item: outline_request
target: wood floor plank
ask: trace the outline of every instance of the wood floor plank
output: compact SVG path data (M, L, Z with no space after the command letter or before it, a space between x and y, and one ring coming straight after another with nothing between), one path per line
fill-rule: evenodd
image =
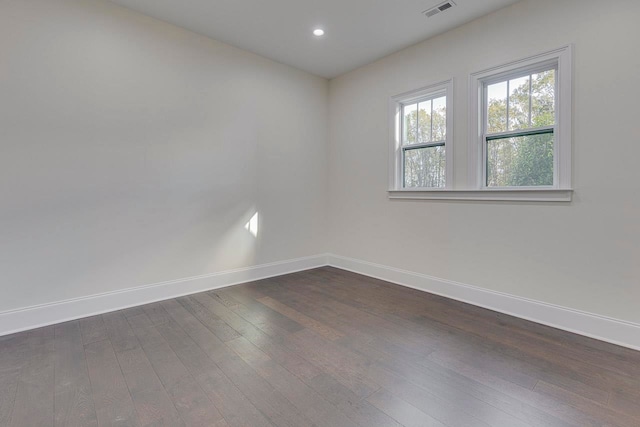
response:
M610 401L609 402L609 406L615 410L634 417L638 418L640 423L640 390L633 391L629 390L619 389L612 392Z
M307 382L318 393L362 427L372 426L385 427L401 427L399 423L367 401L362 399L337 381L331 376L327 374L321 374Z
M544 370L532 365L521 359L499 352L466 345L461 348L453 349L449 347L437 352L434 358L459 358L462 362L470 364L528 389L533 389L539 380L543 380L549 383L572 391L582 396L599 403L606 404L609 400L610 393L606 390L590 386L570 376L550 371Z
M549 426L565 426L563 422L540 410L501 392L500 386L495 389L488 388L483 384L473 381L469 378L456 376L456 372L439 367L435 368L436 376L432 365L430 370L425 371L425 366L415 363L410 359L404 359L400 354L397 358L380 357L377 362L389 371L402 378L428 390L432 390L437 396L456 402L466 401L470 396L524 421L532 425ZM343 345L365 354L376 354L378 350L374 344L355 339ZM490 373L482 371L487 377L492 378ZM470 409L470 405L463 405L466 409Z
M414 384L429 392L443 401L439 406L454 405L477 418L494 425L512 426L527 424L545 426L563 426L561 421L500 391L489 388L471 379L431 363L426 359L417 364L409 360L404 360L401 356L394 359L382 359L377 363L382 366L383 371L374 371L378 375L382 372L386 376L390 373L397 377ZM370 346L361 346L355 341L347 344L357 350L367 354L372 351ZM401 397L404 396L391 386L387 386L392 392ZM412 392L415 396L420 393ZM412 399L406 398L410 403Z
M325 427L477 426L484 427L640 427L640 353L437 296L329 267L315 269L118 311L36 330L0 337L0 426L112 426Z
M214 404L230 427L273 427L273 425L224 374L202 349L193 341L176 322L167 322L156 327L166 340L189 372L195 379ZM171 308L167 310L171 313Z
M218 300L220 303L229 308L238 306L240 303L234 299L230 297L222 295L219 292L215 291L209 291L208 294L209 295L214 298Z
M184 307L215 335L223 342L234 339L240 336L240 333L235 330L203 305L195 298L187 297L178 300Z
M497 418L506 418L504 422L503 421L503 425L513 424L517 424L519 422L518 420L514 420L510 417L500 412L496 413L498 414ZM503 399L498 401L498 403L500 403L504 404L507 408L515 402L511 401L506 401L505 403L504 399L507 397L505 396L501 396L499 397ZM363 353L371 358L373 353L374 354L375 354L375 350L374 352L371 351L371 347L370 347ZM479 405L478 410L482 409L483 407L487 409L487 405L483 405L482 403L476 401L476 404ZM346 337L344 341L348 342L359 339L355 336L352 340L351 337ZM459 386L459 390L465 390L466 386L467 385ZM490 396L494 399L490 401L493 403L496 403L495 396ZM395 357L392 357L391 360L393 360L397 359L398 355L396 353ZM453 400L457 399L455 393L452 397ZM486 397L486 393L482 393L482 397ZM544 415L541 415L542 418L545 418ZM388 357L387 360L389 360ZM494 415L491 416L494 417ZM557 425L557 423L554 424Z
M247 316L251 316L252 323L257 324L265 322L289 333L299 331L305 327L294 320L263 304L255 298L259 295L254 295L254 293L249 287L241 285L236 287L231 287L219 290L218 293L229 296L240 303L237 307L246 309Z
M397 314L413 312L420 317L428 319L428 325L435 323L445 324L477 335L496 344L526 350L533 360L551 367L557 367L570 372L572 377L580 378L583 383L602 387L621 382L637 388L640 384L640 376L633 374L635 369L621 368L624 364L615 362L616 356L610 354L608 362L603 364L601 359L591 357L599 351L585 351L579 355L574 353L575 346L567 345L559 340L548 340L520 327L512 327L513 322L504 320L512 318L481 308L412 290L401 293L393 292L393 285L375 279L367 280L349 273L359 287L369 289L369 293L358 293L356 301L374 303L369 308L385 316L403 322L400 316L388 313L390 301L404 309L397 310ZM599 370L609 370L604 379L590 374L596 366ZM410 329L415 326L416 318L412 318L413 322L406 322L402 324ZM421 303L427 302L435 308L426 312ZM572 341L590 342L591 340L578 337ZM568 390L580 395L580 389ZM332 292L336 291L333 284L328 287ZM638 366L629 360L630 365Z
M153 327L154 323L150 319L146 313L142 313L137 315L126 318L127 322L132 329L137 338L140 344L140 336L135 333L137 329L147 329Z
M90 344L94 342L100 341L108 338L107 330L101 315L80 319L79 321L84 345Z
M311 422L299 413L295 407L263 379L255 375L250 367L218 338L214 335L187 310L176 306L170 312L175 321L183 328L222 371L254 405L276 425L284 427L311 426Z
M139 315L143 313L143 310L141 306L135 306L137 307L126 308L128 309L119 310L117 313L121 314L126 318L133 316Z
M137 338L130 324L151 324L143 309L129 311L129 316L125 313L119 312L107 317L106 324L111 336L121 344L114 347L115 353L130 394L135 407L138 421L141 426L169 425L178 427L184 425L168 394L158 377ZM116 327L118 328L117 334L112 330Z
M367 400L390 416L401 422L404 427L444 427L448 426L433 418L406 402L394 396L390 393L384 390L380 390L370 397Z
M249 298L244 291L237 289L226 288L218 290L218 293L224 296L237 298L241 303L233 307L233 312L239 315L253 326L258 328L273 337L284 337L293 332L303 329L303 326L298 323L254 300Z
M293 373L301 378L312 378L321 373L320 369L295 353L286 348L283 344L283 338L280 334L270 335L259 327L251 323L235 310L241 311L239 305L235 305L230 308L224 305L217 300L207 294L199 294L194 296L198 302L223 320L236 331L271 357L275 362L280 364Z
M345 414L300 379L274 361L267 355L243 337L229 342L228 345L249 365L270 384L291 402L304 414L319 427L352 427L357 424Z
M521 421L515 420L502 412L511 413L514 416L528 419L532 417L537 422L541 422L545 425L560 425L559 421L543 413L514 400L505 395L493 393L490 390L479 388L477 384L473 384L468 382L463 382L458 385L456 390L449 391L450 399L453 401L457 400L457 393L461 391L466 395L472 394L476 397L471 401L476 403L475 411L481 414L486 410L487 406L478 402L477 398L491 405L497 406L504 411L496 412L497 418L503 418L503 425L516 424ZM442 387L447 385L453 378L423 378L424 373L420 373L421 366L413 366L407 365L405 372L399 372L401 374L415 382L420 379L419 385L426 385L427 389L441 383L440 388L437 393L442 395ZM386 364L397 372L398 362ZM372 355L372 349L370 346L362 352L367 355ZM403 355L399 354L390 360L403 360ZM352 345L359 341L356 339L349 341L347 337L346 341ZM494 413L491 417L493 423L498 423L497 419L494 420ZM412 358L402 362L412 362L416 359ZM515 405L521 409L515 411L512 409ZM526 409L526 418L520 414ZM468 406L468 410L473 409L473 406ZM385 360L390 361L387 357Z
M255 326L241 316L235 311L230 309L206 293L200 293L202 294L193 295L191 299L206 308L228 325L239 334L251 333L258 328Z
M29 361L30 357L34 350L33 345L33 331L27 331L0 337L0 427L6 427L10 424L13 412L17 391L20 374Z
M154 425L172 425L179 426L183 424L174 405L152 367L142 348L138 348L117 353L118 359L140 421L141 426Z
M54 426L54 327L47 327L28 332L27 344L29 349L28 358L19 375L11 421L9 425L13 427L24 426Z
M78 321L55 325L55 366L54 370L55 384L54 400L55 414L55 426L73 426L84 427L97 426L97 418L92 393L80 325Z
M309 330L304 330L291 335L287 341L286 346L320 367L361 398L365 398L379 389L381 385L373 381L369 376L365 375L368 361L363 357L331 343Z
M173 400L176 407L179 412L182 419L186 426L197 427L205 425L212 427L228 427L229 425L219 412L215 405L204 392L194 379L185 377L181 379L168 388L168 392Z
M581 371L576 371L573 366L560 366L539 358L533 358L529 355L520 353L518 358L538 365L538 372L545 376L545 379L572 392L583 395L585 397L601 401L607 401L610 386L597 377L587 375L592 371L589 366L582 365ZM369 310L393 321L408 329L415 329L415 318L413 322L390 314L383 314L385 304L389 301L393 301L393 298L385 294L384 298L379 302L369 295L358 297L359 301L373 298L370 302ZM453 313L449 314L450 310L446 311L431 310L428 315L430 320L428 326L434 325L431 321L437 319L441 321L448 319L453 319L449 322L460 326L459 318L464 316L464 314ZM509 353L519 352L517 345L506 346L500 335L496 335L497 341L491 341L494 345L494 349ZM411 312L411 307L415 305L415 301L402 299L406 312ZM445 343L440 339L437 345L442 348L451 343L451 339L447 339ZM451 330L451 334L457 334L461 331L466 331L464 327ZM480 323L476 318L475 322L465 322L466 326L473 325L471 329L475 328L475 323ZM477 340L475 336L467 335L464 340ZM486 336L482 335L477 339L482 339L486 342ZM419 306L418 310L422 313L423 309ZM489 327L485 327L478 330L483 331ZM545 352L537 352L543 354L548 358ZM442 300L437 302L442 305Z
M150 320L153 325L161 324L171 320L169 315L159 302L157 303L148 304L141 307Z
M624 415L609 408L584 398L576 394L567 391L559 387L540 381L536 386L534 391L548 395L557 400L565 402L569 405L577 409L583 414L589 417L589 423L585 425L602 425L602 423L624 427L639 426L639 420L626 414Z
M475 365L482 363L484 369L490 369L498 375L522 385L522 381L517 381L517 376L521 380L526 380L526 377L542 380L597 402L605 403L609 400L610 392L612 385L607 381L600 380L591 372L576 370L572 367L563 366L534 356L520 348L506 345L479 337L466 334L451 333L456 339L442 346L438 352L447 358L453 355Z
M139 426L134 405L110 340L101 340L85 346L85 351L95 407L99 426Z
M347 300L349 298L345 297L344 300ZM547 421L550 422L554 422L551 420ZM302 291L301 290L301 292L302 292ZM565 380L566 380L566 379L565 378Z
M632 349L610 344L606 342L583 336L511 316L495 312L492 315L492 319L497 322L517 328L522 331L532 334L539 338L553 342L562 343L564 346L573 348L578 354L587 353L593 353L597 354L607 363L617 364L622 360L625 364L618 364L621 366L632 364L636 366L640 365L640 352Z
M384 301L366 306L356 302L357 294L351 301L345 289L337 288L335 290L324 287L320 290L315 287L304 282L296 281L295 286L285 282L283 286L298 295L304 294L309 304L315 300L317 304L332 312L337 316L346 318L356 322L367 331L383 337L391 342L417 354L428 354L435 350L436 346L440 341L440 336L434 332L424 330L418 333L405 325L400 325L388 318L387 314L382 311L380 305L387 304ZM385 301L390 300L386 297Z
M378 348L372 353L366 354L369 359L387 358L394 359L400 355L409 360L423 360L428 352L423 353L410 350L395 342L394 337L398 333L386 333L382 324L374 322L367 318L363 319L353 315L340 315L328 307L320 306L319 300L304 299L290 292L278 289L277 295L281 300L314 318L340 331L346 336L335 342L350 342L354 340L370 342L375 342Z
M312 317L336 329L346 336L340 340L364 339L377 342L381 346L391 351L393 358L402 353L406 358L417 359L422 359L435 349L424 347L417 350L407 348L403 340L399 339L400 334L394 329L395 325L356 309L350 308L348 312L344 310L343 305L329 302L323 302L317 298L312 298L282 289L285 287L279 287L275 294L281 300Z
M534 407L551 415L562 422L567 426L582 426L591 425L593 421L590 416L583 413L569 404L569 402L529 390L497 377L491 375L486 372L469 365L464 364L454 359L444 359L437 362L442 368L447 368L488 387L501 392L523 403L518 406L514 405L514 409L519 409L523 415L534 421L540 417L535 413L530 413L527 408ZM562 425L552 420L544 421L544 420L537 425Z
M584 397L597 399L598 395L602 396L601 399L606 400L606 394L614 383L635 384L640 385L632 376L623 376L615 372L607 372L605 382L595 371L607 371L605 367L599 368L574 356L566 357L557 351L557 348L546 346L522 336L512 336L501 331L497 327L495 332L487 330L481 326L480 322L469 319L462 320L448 320L449 322L458 322L459 327L472 331L483 339L502 344L506 352L521 354L521 359L541 367L553 367L553 371L559 373L558 378L566 377L579 379L579 381L569 382L560 385L564 387L574 387L567 390Z
M344 336L343 334L324 324L303 314L280 302L270 297L263 297L258 299L260 302L278 312L292 319L303 326L314 331L325 338L331 340L335 340Z
M9 425L13 411L17 388L20 370L6 370L0 373L0 427L5 427Z
M185 425L196 427L204 425L208 425L220 427L227 426L226 422L213 403L204 392L159 332L152 326L133 328L154 370L171 399Z
M135 335L131 329L126 317L122 312L113 312L102 315L102 316L108 335L113 347L114 351L119 352L139 348L139 343ZM137 314L141 314L139 311Z
M385 388L395 396L410 404L446 425L453 426L477 426L525 427L529 424L510 415L459 388L453 387L446 383L437 381L421 382L403 378L387 369L378 369L373 374L381 377L385 384Z

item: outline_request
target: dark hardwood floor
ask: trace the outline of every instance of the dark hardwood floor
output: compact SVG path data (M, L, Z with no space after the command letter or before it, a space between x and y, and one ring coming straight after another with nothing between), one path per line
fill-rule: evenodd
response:
M0 426L182 426L279 427L492 426L613 426L640 427L640 353L442 298L332 268L322 268L106 314L0 338Z

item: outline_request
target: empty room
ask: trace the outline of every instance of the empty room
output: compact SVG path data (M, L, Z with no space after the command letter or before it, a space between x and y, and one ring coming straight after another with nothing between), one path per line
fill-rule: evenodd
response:
M0 427L214 426L218 427L640 427L640 1L543 0L0 0Z

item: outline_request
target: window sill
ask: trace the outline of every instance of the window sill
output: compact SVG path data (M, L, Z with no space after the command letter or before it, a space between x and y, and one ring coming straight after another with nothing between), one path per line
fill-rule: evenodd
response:
M442 190L434 189L432 190L388 190L389 199L439 200L483 201L522 201L529 202L533 201L544 202L570 202L572 199L573 189L494 189L472 190Z

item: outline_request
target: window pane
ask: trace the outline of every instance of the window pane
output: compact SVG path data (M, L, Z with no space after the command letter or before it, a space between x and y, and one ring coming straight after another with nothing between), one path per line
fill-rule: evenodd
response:
M447 96L433 99L433 115L432 119L433 131L432 141L444 141L446 138L446 97Z
M487 111L486 111L488 123L487 124L487 133L494 133L503 132L507 131L507 81L494 84L488 85L487 90Z
M554 134L548 134L521 136L487 141L487 187L549 186L553 185Z
M403 133L402 144L413 144L417 142L417 104L411 104L403 107Z
M424 101L418 104L418 143L427 143L432 141L431 136L431 112L432 100Z
M404 169L404 181L405 187L441 188L445 186L445 146L438 146L409 150L405 150Z
M516 130L527 129L531 127L529 121L530 89L530 76L528 75L520 78L509 80L509 108L508 112L509 120L509 125L508 130Z
M537 127L550 126L555 125L555 70L548 71L532 75L532 126Z

